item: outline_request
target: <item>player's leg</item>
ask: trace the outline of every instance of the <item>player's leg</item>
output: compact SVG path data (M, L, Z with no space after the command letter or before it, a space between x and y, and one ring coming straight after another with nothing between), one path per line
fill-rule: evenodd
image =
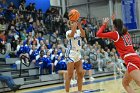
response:
M135 69L137 70L134 70L130 72L130 76L131 76L138 86L140 86L140 70L139 69Z
M70 84L70 82L73 76L74 66L74 62L69 62L67 65L67 71L66 82L65 86L66 92L69 92Z
M74 66L75 64L75 68L77 73L77 77L78 91L81 92L82 90L82 85L83 81L82 83L84 74L85 71L83 69L82 62L80 61L76 62L75 62Z
M135 93L134 90L129 86L131 85L129 85L132 80L132 78L128 72L129 71L126 71L122 81L122 84L125 89L128 93Z

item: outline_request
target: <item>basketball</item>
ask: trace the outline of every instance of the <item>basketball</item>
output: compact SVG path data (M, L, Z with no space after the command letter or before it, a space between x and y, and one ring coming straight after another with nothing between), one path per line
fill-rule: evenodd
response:
M69 12L69 20L72 21L77 21L79 19L80 15L81 14L77 11L79 10L73 9Z

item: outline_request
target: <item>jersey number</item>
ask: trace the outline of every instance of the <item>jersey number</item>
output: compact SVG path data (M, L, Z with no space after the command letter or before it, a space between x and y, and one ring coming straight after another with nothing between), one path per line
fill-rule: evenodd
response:
M122 37L124 41L125 46L131 46L132 44L132 43L131 39L129 35L123 35Z
M79 39L78 41L78 45L81 46L81 43Z

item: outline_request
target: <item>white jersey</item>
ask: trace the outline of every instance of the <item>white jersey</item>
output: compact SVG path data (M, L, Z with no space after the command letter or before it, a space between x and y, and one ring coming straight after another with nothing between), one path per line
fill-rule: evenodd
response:
M80 30L76 30L76 34L75 32L74 37L68 37L68 33L69 35L72 31L73 30L68 30L66 33L66 37L68 40L68 48L73 49L71 50L75 50L78 51L76 50L80 51L82 45L81 34L80 36L81 32Z

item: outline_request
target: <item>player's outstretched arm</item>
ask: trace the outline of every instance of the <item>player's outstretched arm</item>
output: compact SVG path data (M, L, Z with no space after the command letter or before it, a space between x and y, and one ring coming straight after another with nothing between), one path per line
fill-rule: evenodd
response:
M103 24L98 31L97 30L96 36L102 38L106 38L113 39L115 42L118 38L118 35L116 31L114 33L113 31L104 33L104 31L107 25L108 25L109 19L110 18L104 18L103 20Z

